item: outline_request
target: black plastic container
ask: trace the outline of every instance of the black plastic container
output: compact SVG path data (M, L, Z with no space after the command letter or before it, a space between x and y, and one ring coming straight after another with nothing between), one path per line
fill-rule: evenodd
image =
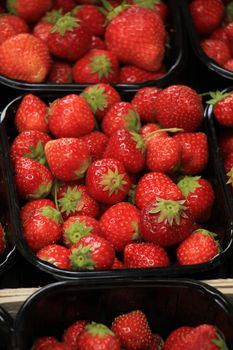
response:
M27 299L18 312L15 322L14 350L29 350L36 338L43 336L54 336L60 339L65 328L78 319L84 319L89 322L93 321L111 326L113 319L120 314L139 309L143 311L146 315L152 331L161 334L165 339L171 331L181 326L197 326L203 323L209 323L219 327L226 339L229 349L233 349L233 307L222 294L215 289L202 283L189 280L164 279L155 281L147 280L131 280L119 282L115 281L105 284L95 284L90 282L87 287L84 283L60 282L44 287Z
M186 60L186 56L185 41L181 23L181 14L179 10L178 1L176 0L163 0L168 5L170 14L169 14L166 27L170 38L169 46L166 51L165 62L167 69L167 73L161 78L157 80L149 81L137 84L111 84L114 86L120 91L128 91L137 89L143 86L155 85L162 88L170 84L179 83L183 82L184 74L182 74ZM82 91L88 84L66 83L67 84L45 83L28 83L24 81L13 80L1 75L0 76L0 84L7 86L13 89L36 91Z
M13 320L7 311L5 311L0 305L0 350L14 350L13 345L13 340L12 342L13 334Z

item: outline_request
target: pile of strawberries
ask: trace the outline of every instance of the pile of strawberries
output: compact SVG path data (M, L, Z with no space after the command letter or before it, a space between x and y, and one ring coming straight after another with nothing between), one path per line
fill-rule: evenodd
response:
M146 87L138 90L130 102L122 101L117 91L109 85L100 83L86 88L80 95L70 94L54 99L49 105L36 95L28 94L23 97L15 115L15 125L19 133L15 138L11 146L10 155L15 173L15 180L17 191L23 202L20 213L23 237L37 257L63 269L82 270L93 270L124 268L164 267L175 263L180 265L195 264L209 261L219 253L220 249L215 233L209 232L204 226L210 218L215 196L211 182L200 175L208 164L208 147L206 134L199 130L203 120L203 108L200 96L192 89L183 85L174 85L161 90L155 87Z
M85 320L78 320L65 329L62 336L62 341L58 341L55 337L49 336L42 337L36 340L33 346L33 350L88 350L119 350L123 349L128 350L172 350L185 349L194 350L207 349L216 350L223 349L227 350L227 346L225 342L223 334L213 325L209 324L201 324L195 327L185 326L177 328L170 333L164 341L160 335L152 332L146 316L144 312L140 310L135 310L122 314L114 318L110 328L104 324L92 322L88 322Z
M168 38L168 34L165 28L165 23L168 13L168 8L166 4L159 0L144 1L140 0L130 0L123 2L119 0L102 0L93 4L93 0L8 0L0 2L1 15L0 20L0 74L9 78L32 83L50 82L55 83L67 83L71 82L80 83L139 83L144 81L155 80L166 74L166 68L164 64L165 52L165 45Z

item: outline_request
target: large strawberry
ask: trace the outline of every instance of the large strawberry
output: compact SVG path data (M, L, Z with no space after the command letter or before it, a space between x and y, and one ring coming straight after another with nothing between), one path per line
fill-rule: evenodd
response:
M62 337L64 342L70 346L75 347L77 348L77 344L78 338L80 334L84 329L87 324L88 323L84 320L78 320L67 327L64 332Z
M9 15L2 15L0 18L0 44L1 44L7 39L13 36L21 33L25 33L29 32L29 29L27 24L23 19L18 16L14 15L11 15L7 14Z
M90 32L94 35L98 36L102 36L103 35L105 31L105 27L106 17L103 12L100 8L94 5L90 4L91 5L85 4L87 5L77 6L77 7L73 9L72 13L74 17L80 19L83 24L83 25L87 27Z
M136 109L139 115L140 115L141 121L148 122L152 122L156 121L156 110L154 104L159 92L160 92L160 89L156 87L145 87L140 89L139 89L134 96L131 103Z
M47 245L39 250L36 254L37 257L42 260L48 262L57 267L63 269L70 269L69 250L66 248L58 244L49 244L51 245Z
M182 326L182 327L177 328L170 333L166 339L164 346L164 350L178 350L176 349L182 350L181 344L187 339L187 337L193 328L191 327L186 326Z
M7 7L10 13L16 14L24 19L28 22L35 22L41 18L45 13L51 9L52 5L52 0L8 0L6 1Z
M105 134L101 132L96 130L97 131L94 131L81 137L80 139L84 141L87 145L89 152L93 161L104 158L103 157L103 155L106 148L108 142L108 138Z
M53 208L55 208L55 205L53 201L49 199L45 198L41 198L43 199L38 199L30 201L28 201L22 208L21 206L20 214L20 218L22 222L23 222L29 218L39 209L46 206L46 207L49 206Z

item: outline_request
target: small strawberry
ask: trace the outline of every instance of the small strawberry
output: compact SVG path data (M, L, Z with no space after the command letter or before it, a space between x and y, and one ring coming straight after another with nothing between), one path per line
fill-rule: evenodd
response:
M213 105L213 109L214 115L217 121L222 125L230 127L233 127L233 119L232 115L233 111L233 94L231 93L223 93L217 90L216 92L210 92L210 95L211 99L207 101L207 104Z
M45 336L47 337L42 337L37 339L34 343L33 346L33 350L44 350L45 347L49 345L51 345L51 347L59 342L58 341L56 338L49 336Z
M184 342L187 338L187 337L192 330L194 328L186 326L182 326L182 327L177 328L170 333L166 339L163 350L174 350L179 349L181 350L185 348L180 347L183 341Z
M140 115L141 121L146 122L152 122L156 121L156 110L154 106L154 103L160 91L160 89L156 87L146 87L139 89L134 96L131 102L134 107L135 107L139 115Z
M149 347L153 337L152 333L145 314L140 310L135 310L118 316L114 319L111 328L120 340L122 345L129 350L136 350L145 349Z
M88 323L84 320L78 320L67 327L64 332L62 337L64 342L70 346L77 348L77 346L78 338L80 334L84 329L87 324Z
M46 143L45 148L45 153L48 164L51 171L55 177L62 181L72 181L84 177L86 171L89 166L90 162L90 155L87 147L83 141L76 138L59 138L61 139L52 140Z
M5 14L0 17L0 43L1 45L4 41L13 36L22 33L27 33L29 32L29 28L27 24L23 19L18 16L14 15Z
M65 62L60 62L56 61L58 62L53 62L53 64L51 68L48 76L46 80L47 82L54 83L71 83L72 81L72 69L70 64Z
M164 342L162 338L159 334L153 334L153 339L148 350L162 350L164 345Z
M219 243L215 240L216 234L203 229L199 229L195 231L180 244L177 250L177 259L180 265L187 265L203 263L209 261L219 253Z
M105 50L93 49L89 51L89 52L76 62L73 68L73 78L74 82L79 83L117 83L119 79L118 64L118 60L113 52Z
M164 248L160 247L160 246L153 243L144 242L142 243L135 243L127 244L124 249L124 264L126 268L139 268L158 267L162 267L169 266L170 264L169 258Z
M93 35L92 34L91 43L90 49L96 49L105 50L107 49L105 43L100 37Z
M105 31L105 27L106 17L99 7L91 4L86 4L88 5L84 5L78 6L73 9L72 13L74 17L79 19L80 21L81 19L82 24L87 27L91 34L98 36L102 36L103 35Z
M16 14L28 22L35 22L39 20L45 13L51 9L52 5L52 0L7 0L6 2L7 8L10 13Z
M37 258L50 263L50 264L54 265L59 268L64 269L70 270L69 250L66 248L60 245L56 244L50 244L52 245L47 245L40 249L36 254Z
M54 202L49 199L45 198L41 199L38 199L27 202L20 210L20 218L22 222L23 222L33 216L36 211L41 208L44 207L51 206L49 207L55 208L55 206Z
M93 161L104 158L103 157L103 155L107 145L108 141L108 137L103 133L99 131L94 131L81 137L79 138L85 142L87 146L91 157Z
M50 106L48 110L48 126L50 131L56 138L69 137L78 137L90 133L94 129L95 123L94 117L91 109L88 104L83 97L75 94L70 94L63 97L55 100Z
M194 350L205 349L212 350L216 350L223 349L227 350L228 348L226 344L225 340L222 334L214 325L208 324L203 324L201 325L196 327L188 334L187 339L184 344L187 349Z
M86 325L84 330L79 336L77 342L78 347L76 347L80 350L110 350L108 349L115 350L120 350L120 342L116 335L106 326L102 324L93 322Z
M40 98L33 94L26 94L22 99L16 113L15 120L15 124L18 131L20 132L33 130L46 133L48 131L47 120L47 115L48 107Z
M51 189L53 182L53 178L51 173L46 167L35 160L27 158L22 157L17 160L15 164L15 170L16 174L15 177L15 181L17 190L22 198L27 199L36 199L46 197L49 193Z
M130 188L131 184L130 178L126 172L122 162L114 159L108 158L104 158L104 159L93 162L90 166L87 172L86 177L86 183L87 189L91 196L98 201L104 203L110 204L114 204L123 200L126 196Z
M115 258L115 253L111 243L102 237L95 235L89 234L89 235L81 237L75 244L71 246L70 251L70 259L71 265L74 270L98 270L107 269L111 268Z
M5 231L1 223L0 224L0 256L3 255L6 249L6 242Z
M152 81L159 79L163 76L164 76L164 72L163 72L159 70L155 72L151 72L135 66L129 65L125 66L123 66L120 70L120 82L123 83L130 84L137 83L141 83L145 82Z
M207 38L200 43L201 47L207 56L213 60L222 67L231 57L231 55L230 50L227 44L223 41L212 39Z

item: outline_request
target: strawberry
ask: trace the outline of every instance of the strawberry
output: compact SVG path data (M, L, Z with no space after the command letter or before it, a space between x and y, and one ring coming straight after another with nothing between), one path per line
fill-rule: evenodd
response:
M129 350L137 350L144 349L148 348L152 340L153 336L145 314L140 310L135 310L124 314L122 314L116 317L113 322L111 328L116 335L117 335L120 340L122 345Z
M217 121L222 125L230 127L233 127L233 119L232 115L233 111L233 94L231 93L223 93L219 91L215 91L217 92L210 92L210 95L211 99L207 101L207 104L213 105L213 109L214 115Z
M138 114L130 102L117 102L111 107L105 115L101 125L103 132L109 136L113 135L117 130L124 128L126 128L130 130L138 132L140 128L140 118Z
M72 12L73 16L78 19L81 20L82 24L87 27L91 34L98 36L102 36L103 35L105 31L105 27L106 17L99 7L96 6L91 4L87 4L85 5L77 6Z
M47 337L42 337L37 339L34 343L33 346L33 350L44 350L45 347L49 345L51 345L52 346L57 344L58 342L59 341L55 338L50 336L45 336Z
M230 50L227 44L223 41L212 39L207 38L200 43L201 47L207 56L213 60L222 67L231 57L231 55Z
M223 66L223 68L227 69L228 70L233 71L233 59L229 59Z
M16 113L15 120L15 126L19 132L28 131L34 130L46 133L48 131L47 120L47 115L48 107L40 98L33 94L26 94L22 99Z
M48 126L50 131L56 138L69 137L78 137L90 133L94 129L95 123L94 117L91 109L88 104L83 97L75 94L70 94L55 100L50 106L48 112Z
M42 349L43 350L72 350L69 348L71 347L67 345L67 344L59 342L58 342L54 344L49 344L44 346Z
M62 232L63 240L66 246L70 247L80 239L81 237L86 236L89 234L92 234L101 236L101 230L99 222L92 217L84 216L79 216L77 215L75 216L70 217L63 223L62 228Z
M187 86L181 85L171 85L158 93L156 98L154 102L154 108L156 112L156 119L163 127L168 128L173 128L175 127L184 129L184 131L193 131L197 129L201 124L203 120L203 108L201 98L196 91L191 88Z
M181 168L182 172L188 175L195 175L203 171L206 166L207 166L209 154L208 149L207 137L205 133L201 132L197 132L193 133L180 133L173 136L181 145Z
M133 83L141 83L149 81L153 81L161 78L164 74L164 73L159 70L155 72L151 72L135 66L129 65L125 66L123 66L120 70L120 82L128 84Z
M119 259L115 258L112 266L111 269L120 269L124 268L124 265Z
M66 248L60 245L56 244L50 244L52 245L47 245L40 249L36 254L37 258L50 263L50 264L54 265L59 268L69 270L70 268L69 254L69 250Z
M81 22L77 19L72 16L68 13L57 20L52 29L48 37L47 44L50 51L54 56L60 58L65 59L71 61L75 61L79 58L83 56L89 49L91 44L91 34Z
M219 146L220 146L221 153L224 159L226 159L229 154L232 153L233 153L233 130L230 128L226 128L223 130L221 130L221 132L218 137Z
M227 180L227 184L230 184L230 188L232 189L233 183L233 153L230 153L226 158L224 162L224 166L228 181Z
M233 25L232 21L226 25L227 26L223 28L225 29L224 33L226 36L225 40L224 40L228 46L230 50L232 56L233 50Z
M98 120L102 120L107 111L116 103L121 101L121 98L119 94L111 85L103 83L100 83L86 87L83 91L82 95L88 103Z
M142 243L133 243L125 245L124 254L124 263L125 267L130 268L139 268L158 267L162 267L169 266L170 264L169 258L164 248L163 248L158 245L151 243L144 242Z
M104 238L111 242L114 248L119 251L123 250L126 244L140 239L139 224L139 211L136 207L129 203L125 202L121 202L114 205L107 209L100 219L100 224L102 232Z
M114 204L123 200L126 196L130 188L131 184L130 178L126 172L122 162L114 159L108 158L103 159L95 161L90 166L87 172L86 177L86 183L87 189L91 196L98 201L103 203L110 204Z
M54 176L60 180L65 181L72 181L84 177L86 171L89 166L90 162L90 155L87 147L83 141L79 139L75 138L59 138L61 139L52 140L46 143L45 148L45 153L48 164L50 169Z
M153 334L153 339L148 350L162 350L164 345L164 341L163 340L159 334Z
M79 83L117 83L119 79L118 78L119 74L118 69L118 62L117 58L113 52L105 50L92 49L85 55L74 64L73 69L73 78L74 82Z
M5 251L6 247L6 244L5 231L1 223L0 224L0 255L3 255Z
M52 244L56 242L60 239L61 235L61 225L62 219L60 213L55 209L49 206L46 206L36 210L33 215L23 222L23 236L26 241L28 245L33 251L37 251L42 248L48 245Z
M160 129L160 127L158 124L152 123L148 123L144 125L141 128L139 133L144 140L146 146L148 145L151 140L153 140L152 134L150 138L149 136L151 133L155 131ZM161 137L167 137L168 135L166 131L160 131L162 132L158 132L154 135L156 138ZM148 134L148 139L147 137Z
M7 0L6 2L8 11L11 13L16 14L28 22L35 22L39 20L45 13L51 9L52 5L52 0Z
M92 35L91 42L90 50L91 49L96 49L105 50L107 49L104 41L100 38L98 36Z
M180 265L187 265L203 263L209 261L219 253L219 243L215 240L216 234L203 229L199 229L195 231L180 244L177 250L177 259Z
M144 8L152 9L160 16L163 21L166 19L168 13L168 9L167 5L163 2L159 0L133 0L132 3ZM132 2L130 1L129 1L130 3Z
M194 328L186 326L182 326L182 327L177 328L170 333L166 339L163 350L174 350L178 349L182 350L182 347L180 347L183 341L184 342L187 338L187 337L192 330Z
M62 9L62 10L64 14L71 11L75 8L76 4L75 0L53 0L53 8L56 9Z
M84 320L78 320L67 327L64 332L62 337L64 342L70 346L77 348L77 346L78 338L80 334L84 329L87 324L88 323Z
M13 142L11 146L10 155L11 160L14 164L20 157L24 157L36 160L40 162L41 164L45 164L46 162L44 151L44 147L47 142L51 139L48 134L36 130L32 130L30 131L24 131L17 135Z
M229 45L229 41L227 31L227 26L225 27L219 27L212 32L209 38L216 40L224 41L225 42Z
M107 48L115 54L121 63L130 64L149 71L155 71L159 69L163 60L165 51L165 40L166 34L164 24L160 17L152 10L143 8L138 6L132 6L128 7L113 18L106 28L105 37ZM139 41L141 45L137 45Z
M158 198L169 200L179 200L183 198L182 192L180 190L177 186L169 177L162 173L151 172L146 174L141 177L136 188L135 195L135 200L136 206L140 209L144 208L144 207Z
M45 42L47 45L48 38L51 31L53 27L57 20L62 17L62 13L61 9L57 10L54 10L54 9L46 13L46 15L41 18L34 26L32 31L33 35Z
M154 103L160 91L160 89L156 87L146 87L139 89L134 96L131 102L132 104L135 108L140 116L142 122L151 122L156 121L156 111L154 105Z
M90 154L93 161L104 158L103 157L103 155L107 145L108 141L108 137L103 133L99 131L94 131L81 137L79 138L85 142L88 148Z
M15 173L16 171L15 180L16 185L19 195L25 199L35 199L45 197L49 194L53 183L53 178L51 173L46 167L35 160L27 158L22 157L17 160L15 164Z
M58 62L53 62L51 69L47 78L46 81L52 83L71 83L72 81L72 69L70 64L65 62L60 62L56 61Z
M214 202L214 197L215 197L213 189L211 183L207 180L198 176L184 176L177 184L185 198L194 216L195 221L200 222L205 222L209 219Z
M49 199L45 198L41 199L38 199L27 202L22 208L21 206L20 214L20 218L22 222L23 222L31 217L37 210L38 209L49 206L53 208L55 208L55 206L54 202Z
M115 334L106 326L102 324L93 322L88 324L78 338L77 342L78 346L77 348L80 350L110 350L108 349L115 350L120 350L120 344L119 340Z
M194 220L191 212L189 208L183 200L173 201L175 200L165 200L158 197L155 201L150 203L141 210L140 217L140 228L142 237L147 241L160 245L163 247L168 247L178 243L182 241L187 237L193 232L194 224Z
M22 33L9 38L1 44L0 49L0 74L12 79L21 80L32 83L39 83L44 81L49 71L50 67L51 59L48 50L47 46L40 40L31 34L27 33Z
M189 6L190 12L192 17L193 23L198 33L203 34L208 34L212 32L213 30L219 26L224 15L224 6L221 0L192 0Z
M23 19L18 16L14 15L5 14L0 17L0 43L1 45L4 41L13 36L22 33L28 33L29 29L27 24Z
M111 268L115 258L115 253L111 243L102 237L95 235L89 234L89 235L81 237L75 244L71 246L70 251L70 257L71 265L74 270L96 270L107 269Z

